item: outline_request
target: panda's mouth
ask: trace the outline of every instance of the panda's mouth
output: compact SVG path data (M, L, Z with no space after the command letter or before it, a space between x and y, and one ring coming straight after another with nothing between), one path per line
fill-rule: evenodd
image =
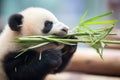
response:
M68 29L62 29L61 31L66 34L68 33Z
M65 31L61 31L57 33L52 34L58 36L63 36L67 34L69 32Z

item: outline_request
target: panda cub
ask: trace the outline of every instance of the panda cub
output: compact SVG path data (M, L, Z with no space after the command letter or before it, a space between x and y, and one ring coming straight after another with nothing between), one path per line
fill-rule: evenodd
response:
M66 66L67 65L76 49L76 45L74 46L60 44L55 43L49 44L40 48L26 51L25 53L20 56L16 58L15 58L20 52L20 50L26 48L14 42L15 37L20 36L24 36L43 35L57 35L59 36L67 34L69 29L66 25L59 21L57 19L51 12L42 8L28 8L23 11L16 14L13 14L9 19L8 23L3 31L0 36L0 80L44 80L47 75L57 73L63 70ZM39 60L40 55L41 53L41 60Z

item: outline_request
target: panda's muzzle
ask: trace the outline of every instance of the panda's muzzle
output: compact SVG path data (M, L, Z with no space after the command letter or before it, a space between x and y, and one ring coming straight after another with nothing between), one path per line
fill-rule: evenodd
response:
M59 36L63 36L67 34L69 30L69 27L63 23L61 22L56 22L53 26L52 30L50 32L51 34Z
M62 29L58 32L52 35L62 36L67 34L69 29L68 28L64 28Z

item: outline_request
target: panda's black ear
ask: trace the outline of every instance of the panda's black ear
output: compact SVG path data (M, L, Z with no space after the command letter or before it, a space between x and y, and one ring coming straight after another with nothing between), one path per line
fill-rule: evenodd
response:
M23 16L20 14L15 14L11 16L10 17L8 23L10 28L14 31L20 31L21 27L20 24L21 26L22 22Z

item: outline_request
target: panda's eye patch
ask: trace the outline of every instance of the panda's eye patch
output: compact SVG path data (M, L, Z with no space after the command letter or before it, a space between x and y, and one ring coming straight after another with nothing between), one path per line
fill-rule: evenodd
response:
M51 30L53 26L53 22L51 21L45 21L44 26L43 33L47 33Z
M51 27L53 24L53 22L49 21L45 21L45 27Z

